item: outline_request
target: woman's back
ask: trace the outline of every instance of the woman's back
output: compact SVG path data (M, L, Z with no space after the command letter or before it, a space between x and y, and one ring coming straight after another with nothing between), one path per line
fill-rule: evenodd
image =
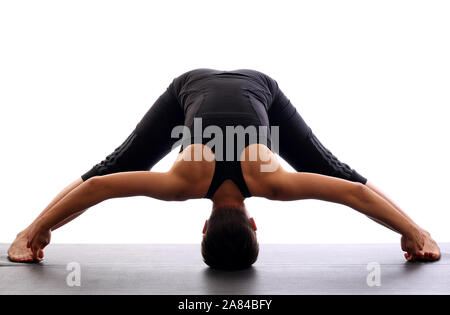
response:
M210 187L205 197L212 198L217 190L227 179L233 182L245 198L251 196L242 173L240 160L242 151L252 143L262 143L270 148L270 138L269 121L267 111L271 101L271 93L263 74L254 70L244 69L229 71L220 71L212 69L203 68L190 71L174 79L169 87L184 113L184 124L188 129L188 135L184 134L186 140L181 148L180 152L192 143L206 144L214 153L215 161L215 168Z
M237 122L236 120L248 118L254 119L264 126L269 126L267 111L271 101L271 92L267 82L263 78L263 74L254 70L244 69L229 71L222 71L211 69L203 68L189 71L174 79L172 86L173 92L185 114L185 126L192 127L194 117L213 118L221 120L229 118L233 122Z

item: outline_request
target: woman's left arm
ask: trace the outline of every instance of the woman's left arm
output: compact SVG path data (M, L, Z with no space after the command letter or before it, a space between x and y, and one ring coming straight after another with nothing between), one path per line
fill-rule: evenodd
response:
M172 170L168 172L156 172L142 171L115 173L102 176L95 176L84 182L71 191L55 204L52 208L33 223L28 235L28 247L30 247L36 256L40 248L45 247L50 240L48 236L51 229L59 223L72 215L108 199L121 197L142 196L146 196L168 201L175 201L201 197L203 195L189 188L193 186L182 173Z

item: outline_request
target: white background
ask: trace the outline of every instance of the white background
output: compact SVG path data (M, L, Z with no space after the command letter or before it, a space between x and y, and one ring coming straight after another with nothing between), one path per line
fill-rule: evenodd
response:
M10 242L53 198L64 187L100 161L122 143L148 109L176 76L190 69L204 67L226 70L252 67L273 77L326 147L384 191L440 242L450 241L448 196L449 154L448 146L450 93L450 3L446 1L171 1L91 1L0 1L0 99L1 175L0 242ZM182 202L165 202L142 197L109 200L92 208L80 218L53 233L53 242L88 243L197 243L201 241L201 230L211 208L211 202L205 199ZM343 243L398 242L399 236L345 206L320 201L274 202L252 197L246 203L258 226L260 243ZM157 171L168 170L176 155L175 150L153 168Z

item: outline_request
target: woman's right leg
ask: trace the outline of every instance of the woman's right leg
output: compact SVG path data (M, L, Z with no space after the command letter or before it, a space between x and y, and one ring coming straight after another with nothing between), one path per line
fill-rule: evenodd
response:
M423 231L425 240L425 251L429 253L428 260L434 260L440 258L440 253L439 248L428 232L422 229L402 210L391 200L387 196L377 189L362 176L348 165L340 161L320 142L289 100L280 90L277 100L269 110L269 118L271 126L279 126L279 155L289 163L296 171L303 172L309 172L336 177L364 184L388 202L395 209L409 221ZM374 218L368 217L376 222L394 231L396 230ZM402 237L402 249L406 248L403 244L407 241ZM407 259L411 258L408 254L404 254Z
M171 91L173 85L169 85L166 91L161 95L147 112L131 133L119 147L118 147L102 161L94 166L87 172L63 189L41 213L38 217L43 215L61 200L67 194L85 181L94 176L101 176L113 173L130 171L149 170L171 150L174 143L178 140L171 137L172 129L176 126L184 124L184 113ZM32 260L32 255L30 250L26 246L26 240L24 239L26 232L30 226L18 234L16 239L9 248L8 253L9 258L14 261L28 261ZM54 230L69 222L87 210L85 209L65 220L52 228Z
M278 142L279 146L279 150L278 154L285 160L298 172L308 172L331 176L356 182L366 183L367 179L361 175L347 164L342 162L330 151L322 144L309 127L283 92L279 91L278 96L268 111L270 126L279 126L279 137Z

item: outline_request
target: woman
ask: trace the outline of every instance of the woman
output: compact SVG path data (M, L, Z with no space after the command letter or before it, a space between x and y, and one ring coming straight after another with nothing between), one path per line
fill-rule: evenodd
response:
M44 258L43 249L50 241L51 231L70 221L90 207L110 198L137 196L145 196L169 201L208 197L213 203L212 212L203 229L202 253L205 263L214 268L229 269L241 269L251 266L256 260L259 248L256 238L256 224L245 209L244 199L253 196L264 197L271 200L286 200L317 199L346 205L402 235L401 244L406 259L432 261L440 259L440 249L428 233L411 220L404 212L356 171L340 161L322 145L272 78L258 71L247 69L226 71L202 68L189 71L174 79L167 89L156 101L124 142L112 153L56 196L32 224L18 235L7 254L12 261L40 261ZM178 158L168 172L153 172L149 171L160 159L182 143ZM287 172L280 165L274 152L287 161L297 172Z

